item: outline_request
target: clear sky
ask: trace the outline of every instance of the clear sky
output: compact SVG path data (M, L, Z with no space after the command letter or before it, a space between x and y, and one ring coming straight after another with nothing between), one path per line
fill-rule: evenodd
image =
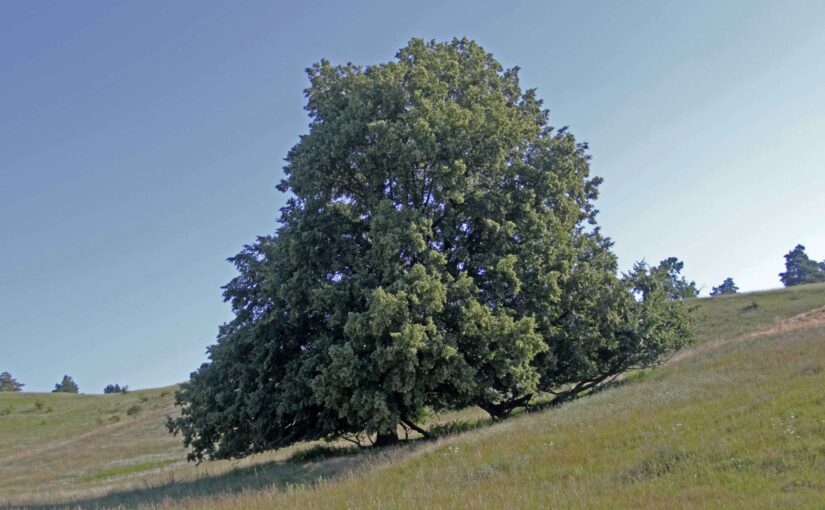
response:
M743 291L778 287L784 254L800 242L816 260L825 258L825 1L579 1L354 2L58 1L1 0L0 5L0 371L9 371L32 391L47 391L67 373L88 393L100 392L107 382L148 388L180 382L205 359L205 349L230 313L219 290L235 273L225 260L258 235L272 232L285 197L275 190L285 154L307 127L302 90L307 85L304 69L321 58L367 64L387 61L412 37L443 39L466 36L477 40L506 66L520 65L523 86L537 88L557 126L565 126L591 146L593 172L605 178L599 205L601 226L614 239L623 270L642 257L653 263L673 254L685 261L685 273L707 291L731 275Z

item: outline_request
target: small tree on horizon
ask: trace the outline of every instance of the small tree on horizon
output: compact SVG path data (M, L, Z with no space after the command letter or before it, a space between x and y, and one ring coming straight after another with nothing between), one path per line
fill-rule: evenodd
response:
M0 391L10 391L17 392L22 391L22 387L26 385L20 383L8 372L4 372L0 374Z
M75 394L79 392L79 387L72 378L68 375L64 375L64 376L61 382L56 384L54 389L51 393L73 393Z
M779 274L780 279L786 287L798 285L825 282L825 261L818 262L809 258L805 251L805 246L800 244L784 256L785 260L786 271Z
M118 384L108 384L104 389L104 394L121 393L128 393L128 385L121 386Z
M722 284L712 289L710 296L715 296L732 294L736 294L739 290L730 276L724 280Z

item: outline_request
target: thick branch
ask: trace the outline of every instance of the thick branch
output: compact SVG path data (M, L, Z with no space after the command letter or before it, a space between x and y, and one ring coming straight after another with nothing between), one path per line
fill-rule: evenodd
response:
M562 391L547 391L554 395L554 399L547 404L536 406L536 410L549 407L554 407L571 400L575 398L581 393L594 388L609 379L614 379L626 370L618 368L604 373L592 378L582 380L575 384L572 388Z
M532 394L528 394L520 397L498 403L483 402L478 404L478 405L495 419L506 417L513 409L524 405L532 398Z
M408 427L413 430L419 433L426 438L431 438L432 436L428 431L420 427L411 421L407 419L402 419L401 422Z

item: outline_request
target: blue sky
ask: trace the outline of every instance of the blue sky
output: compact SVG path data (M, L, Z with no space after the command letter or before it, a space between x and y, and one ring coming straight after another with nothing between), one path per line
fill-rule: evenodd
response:
M284 197L275 190L286 153L306 129L304 69L321 58L367 64L387 61L412 37L444 39L465 35L478 41L506 66L520 65L523 86L537 88L557 126L566 125L592 148L593 172L605 178L599 205L601 226L613 239L623 269L642 257L654 262L674 254L685 261L685 274L707 290L731 275L743 291L777 287L785 253L801 242L812 257L825 260L825 2L608 1L326 2L84 2L0 1L0 371L8 370L32 391L48 391L67 372L90 394L114 382L137 388L179 383L205 359L205 349L230 314L219 290L235 273L225 260L258 235L273 232Z

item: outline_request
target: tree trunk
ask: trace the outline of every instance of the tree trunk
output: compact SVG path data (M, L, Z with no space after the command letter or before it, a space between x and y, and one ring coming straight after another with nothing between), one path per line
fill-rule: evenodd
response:
M378 433L374 444L379 447L391 445L395 444L399 442L399 438L396 431L394 430L390 432Z

